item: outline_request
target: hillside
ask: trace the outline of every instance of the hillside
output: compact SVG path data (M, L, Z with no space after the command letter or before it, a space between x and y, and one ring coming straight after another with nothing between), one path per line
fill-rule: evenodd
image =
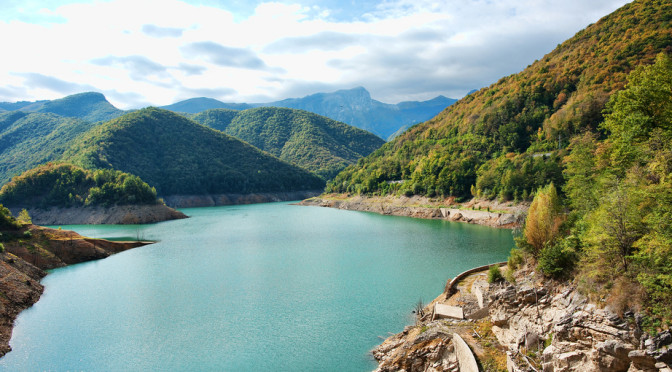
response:
M72 117L92 122L105 121L124 115L124 111L118 109L108 102L103 94L94 92L85 92L64 97L64 98L48 101L39 101L34 104L20 108L22 111L33 112L52 113L64 117Z
M539 187L554 179L559 186L563 181L560 148L565 149L573 135L586 130L596 130L603 119L602 112L610 96L625 85L628 73L638 66L652 63L656 55L662 51L672 52L672 4L664 1L634 1L581 31L520 73L503 78L490 86L468 95L427 122L417 125L340 174L328 186L328 192L342 192L388 194L410 194L469 197L473 194L504 199L527 198Z
M118 171L107 169L92 171L64 163L48 163L25 172L19 176L15 177L0 189L0 203L8 207L20 207L24 208L37 207L43 208L54 207L92 206L101 205L105 206L135 204L158 204L156 191L136 176Z
M192 116L195 121L245 141L281 159L315 173L325 179L330 179L348 165L353 164L360 158L369 154L384 143L382 139L368 132L328 118L305 111L283 108L268 107L239 111L219 109L206 111Z
M66 118L50 113L27 113L19 111L0 113L0 184L6 183L14 176L39 165L59 158L69 145L70 141L93 127L93 123L74 118Z
M209 98L195 98L160 107L172 111L188 113L198 113L207 109L217 108L243 110L255 107L283 107L303 110L315 113L365 130L387 139L401 129L428 120L456 101L457 100L440 96L431 100L420 102L416 101L402 102L398 104L387 104L372 99L369 92L363 87L327 93L319 93L299 98L292 98L279 101L264 103L225 103Z
M0 335L0 358L11 350L9 343L15 318L22 311L38 301L44 289L39 280L47 274L46 270L77 263L106 258L113 254L152 243L150 242L114 242L101 239L94 239L83 237L72 231L51 229L33 225L20 223L4 207L0 206L0 270Z
M116 169L139 176L151 186L156 188L158 194L164 196L179 194L205 194L275 192L321 189L324 184L322 180L306 171L286 163L239 140L215 130L208 128L175 113L155 108L147 108L123 116L96 127L78 139L65 153L62 159L88 169Z

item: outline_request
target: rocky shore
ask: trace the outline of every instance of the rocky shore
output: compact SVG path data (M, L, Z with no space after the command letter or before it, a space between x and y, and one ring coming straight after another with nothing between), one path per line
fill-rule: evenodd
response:
M83 237L72 231L51 229L33 225L27 225L16 231L2 231L3 248L0 252L0 357L4 355L11 350L9 343L15 318L23 310L31 306L39 300L44 288L40 283L40 279L46 275L46 270L64 266L108 257L112 254L140 246L151 244L151 242L114 242L101 239L94 239Z
M403 196L398 197L394 196L372 197L358 195L354 196L338 194L330 194L303 200L299 205L325 207L370 212L386 215L390 215L432 219L442 219L451 221L472 223L499 228L512 228L520 226L528 206L527 204L501 203L495 201L481 200L472 200L466 203L457 203L451 198L439 199L416 196L409 197Z
M31 218L33 223L39 225L61 225L84 224L142 224L153 223L177 219L188 218L185 214L165 205L159 204L153 205L128 205L108 207L84 207L62 208L54 207L46 209L31 208L27 209ZM17 215L22 208L10 208L13 215Z
M466 341L478 360L481 371L554 371L672 372L672 335L669 330L652 336L642 330L642 317L635 313L616 314L608 308L600 308L590 303L571 284L548 281L527 267L516 272L514 284L506 282L487 284L485 272L473 273L457 283L455 288L443 293L423 309L415 326L407 326L403 332L390 337L371 352L379 363L378 371L464 371L473 369L460 363L454 340L456 334Z
M319 195L323 192L320 190L309 190L307 191L281 192L271 193L235 194L192 195L174 195L163 197L166 204L172 207L177 208L205 207L229 205L248 204L301 200Z

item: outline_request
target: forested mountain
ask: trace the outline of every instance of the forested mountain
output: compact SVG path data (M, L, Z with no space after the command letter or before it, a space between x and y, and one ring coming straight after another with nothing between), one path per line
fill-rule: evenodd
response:
M73 117L92 122L105 121L124 115L124 111L118 109L109 103L103 94L94 92L86 92L67 96L63 98L31 105L20 109L23 111L28 111L48 113L53 113L65 117Z
M37 101L31 102L27 101L9 102L0 102L0 112L7 111L12 111L19 110L25 107L27 107L33 105L36 107L48 101L44 100L40 100L42 101Z
M193 98L181 101L170 105L162 106L160 108L181 113L190 113L192 114L199 113L206 110L217 109L223 109L244 110L254 107L245 103L225 103L215 99L203 97L199 97L197 98Z
M651 64L659 52L672 52L672 3L649 0L630 3L581 31L520 73L505 77L490 86L465 97L430 120L412 128L338 175L328 186L328 191L383 194L396 193L467 197L473 194L504 199L524 198L551 180L561 187L563 182L561 158L572 137L588 130L604 134L598 127L603 119L603 110L610 96L624 87L628 74L638 66Z
M0 102L0 112L7 111L18 111L29 112L52 113L64 117L71 117L93 122L102 121L106 121L123 115L125 111L118 109L108 102L103 94L95 92L85 92L67 96L56 100L43 100L32 102L23 101L15 102Z
M160 195L274 192L321 189L325 183L320 178L302 169L284 162L246 143L220 132L201 125L173 112L154 108L146 108L99 125L75 141L61 159L88 169L115 169L136 175L156 189Z
M13 177L40 164L58 159L67 148L73 139L92 128L95 124L75 118L66 118L50 113L27 113L19 111L0 113L0 184L4 184Z
M269 107L251 109L240 111L221 109L215 109L202 112L193 116L195 121L245 141L290 163L297 165L326 179L330 179L348 165L353 164L360 158L369 154L385 142L378 137L361 129L306 111L284 108Z
M402 102L398 104L386 104L372 99L368 91L363 86L348 90L341 90L330 93L319 93L300 98L295 98L266 103L225 103L207 98L196 98L161 107L172 111L188 113L198 113L207 109L222 108L240 110L256 107L282 107L299 109L311 112L366 130L386 139L401 128L405 128L431 118L457 100L440 96L428 101L420 102L416 101Z
M156 191L136 176L110 169L92 170L86 170L66 163L47 163L25 172L19 176L15 177L0 189L0 203L9 207L38 207L42 208L55 207L95 206L100 205L108 206L134 204L154 204L158 203Z

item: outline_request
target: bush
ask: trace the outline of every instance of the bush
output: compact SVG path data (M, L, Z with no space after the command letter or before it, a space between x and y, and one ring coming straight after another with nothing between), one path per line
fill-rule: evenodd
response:
M555 278L560 278L569 273L574 266L574 262L576 257L574 250L568 247L565 243L568 240L564 240L556 244L550 244L543 248L540 253L538 263L539 269L547 276Z
M508 266L511 270L515 270L522 265L525 260L524 254L525 256L525 254L523 250L518 248L515 248L511 249L510 254L507 260L507 264Z
M500 270L499 265L493 265L489 267L488 274L488 283L492 283L496 282L501 281L504 279Z

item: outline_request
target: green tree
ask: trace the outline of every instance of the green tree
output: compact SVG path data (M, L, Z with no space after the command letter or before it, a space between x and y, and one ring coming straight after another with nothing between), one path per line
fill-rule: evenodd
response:
M29 214L27 210L25 209L26 208L22 209L17 217L17 220L22 223L25 224L32 224L32 219Z

